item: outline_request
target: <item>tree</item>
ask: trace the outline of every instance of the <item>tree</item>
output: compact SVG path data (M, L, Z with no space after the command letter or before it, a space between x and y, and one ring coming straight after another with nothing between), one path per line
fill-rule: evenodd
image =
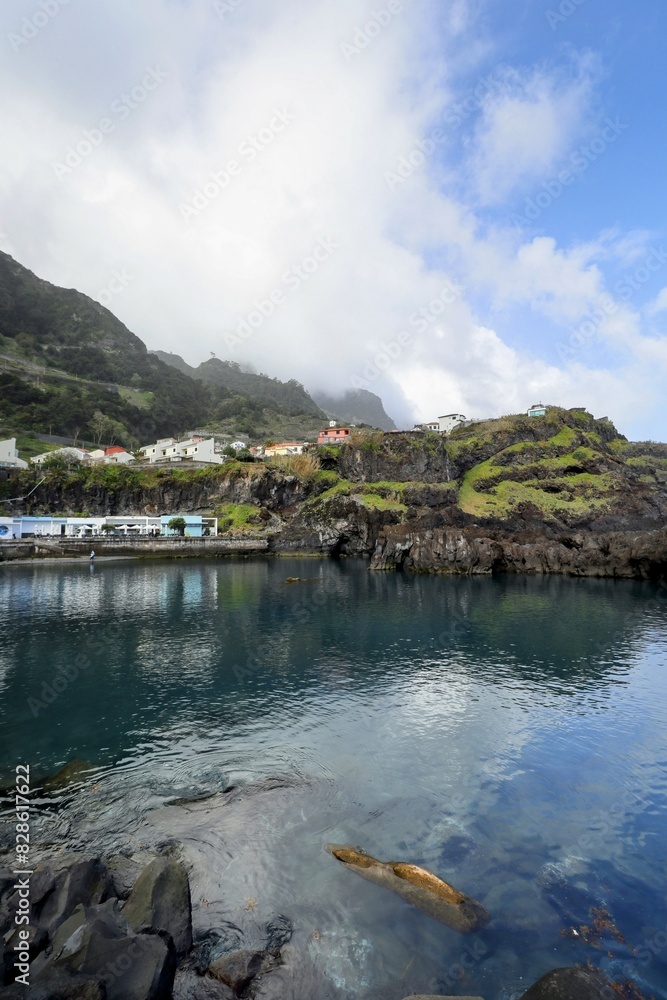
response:
M176 532L181 536L183 536L185 531L186 525L186 520L182 517L172 517L168 523L168 527L170 531Z

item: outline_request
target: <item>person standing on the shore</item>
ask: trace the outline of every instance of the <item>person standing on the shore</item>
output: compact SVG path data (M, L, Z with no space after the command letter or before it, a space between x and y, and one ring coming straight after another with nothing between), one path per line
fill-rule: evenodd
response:
M93 562L95 557L95 553L94 550L91 550L90 557L90 561Z

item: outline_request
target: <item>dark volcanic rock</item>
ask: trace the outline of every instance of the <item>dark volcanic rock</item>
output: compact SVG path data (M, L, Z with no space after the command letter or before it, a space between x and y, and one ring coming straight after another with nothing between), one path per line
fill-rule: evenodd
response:
M610 984L604 975L597 970L586 968L573 967L555 969L540 978L530 989L523 994L520 1000L608 1000L609 996L613 995Z
M120 855L116 855L107 859L107 865L112 885L113 895L121 900L127 900L144 867L139 861Z
M617 577L635 579L661 579L667 577L667 530L598 533L582 532L556 535L516 532L471 526L466 528L446 528L421 531L408 524L387 526L381 533L371 561L371 568L378 570L408 569L417 572L461 574L489 574L505 572L550 573L594 577Z
M138 879L123 909L123 915L131 928L137 931L144 930L163 931L171 935L178 955L188 952L192 945L192 930L191 903L188 876L183 865L170 859L158 858L147 866Z
M107 1000L106 987L102 981L65 972L61 972L49 978L48 982L35 983L31 981L30 986L27 990L24 985L17 983L2 992L3 1000L60 1000Z
M280 959L269 952L256 952L245 950L240 950L223 955L209 966L209 973L230 987L239 996L256 977L280 967Z
M117 901L110 900L103 904L91 907L79 906L57 931L50 954L39 956L31 967L31 977L37 983L48 984L54 975L64 970L76 972L105 982L107 1000L166 1000L170 995L176 967L176 954L171 940L155 934L132 934L117 907Z
M38 911L38 924L51 938L57 929L79 904L90 906L104 902L110 895L111 881L106 868L99 858L76 862L66 869L55 873L53 888Z
M234 1000L235 995L232 989L220 981L209 976L199 975L191 970L183 969L177 971L174 983L172 1000Z

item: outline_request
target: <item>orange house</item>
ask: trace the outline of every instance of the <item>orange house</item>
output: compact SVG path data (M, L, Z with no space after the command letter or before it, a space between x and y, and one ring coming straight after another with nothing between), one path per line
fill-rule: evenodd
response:
M350 434L349 428L333 426L320 431L318 438L318 445L341 444L346 441Z

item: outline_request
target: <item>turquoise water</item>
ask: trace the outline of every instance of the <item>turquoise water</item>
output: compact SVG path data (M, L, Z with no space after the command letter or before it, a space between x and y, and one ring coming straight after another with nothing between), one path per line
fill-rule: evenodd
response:
M191 866L197 935L212 929L258 944L264 924L280 912L293 922L292 952L304 978L302 996L398 999L412 992L467 994L511 1000L548 969L590 960L618 979L633 978L648 996L667 997L667 745L667 602L664 590L647 583L530 578L458 579L369 573L364 563L307 560L123 562L0 568L0 781L25 761L37 778L78 757L93 767L81 786L38 802L37 849L46 856L64 846L90 851L146 850L176 842ZM465 938L341 867L322 848L329 841L357 845L378 858L422 863L486 905L493 921L480 933ZM585 931L593 908L606 915L600 936Z

